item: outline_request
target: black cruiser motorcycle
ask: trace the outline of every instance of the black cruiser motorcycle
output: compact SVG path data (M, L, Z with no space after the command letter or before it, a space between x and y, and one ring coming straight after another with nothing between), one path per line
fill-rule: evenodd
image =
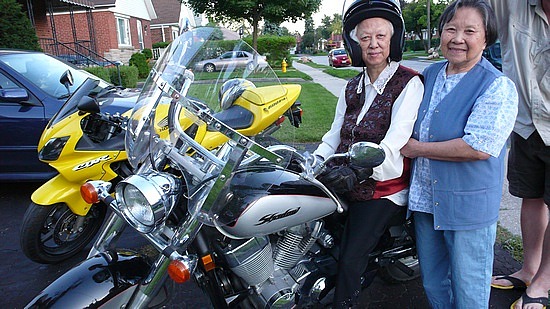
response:
M174 284L194 280L215 308L281 308L312 307L331 303L340 240L345 214L345 204L316 178L323 170L326 163L335 158L343 158L359 166L370 167L380 164L384 159L384 152L377 144L355 143L347 153L337 154L317 164L307 152L301 153L293 142L293 126L284 127L273 135L282 144L269 146L235 131L235 124L247 117L237 108L235 116L220 120L216 116L220 98L218 85L231 78L245 78L254 83L257 88L240 89L233 99L253 102L274 101L271 105L260 107L265 114L283 101L288 88L281 84L269 66L259 59L254 65L241 68L231 64L218 73L204 72L195 69L195 64L209 56L209 52L219 47L211 39L213 28L197 28L184 33L173 42L156 65L146 83L128 122L125 144L129 162L135 174L117 183L114 194L110 195L111 183L103 181L90 181L81 187L82 196L90 203L104 202L112 210L86 260L67 272L47 287L28 304L26 308L145 308L161 306L167 302ZM386 233L372 254L370 266L364 277L364 287L368 286L376 273L392 281L404 281L417 278L419 273L411 227L403 214ZM117 241L128 225L147 240L149 250L117 248ZM223 134L228 140L219 147L211 151L193 139L195 134L202 129ZM251 50L247 44L236 43L234 50ZM168 115L159 112L168 108Z

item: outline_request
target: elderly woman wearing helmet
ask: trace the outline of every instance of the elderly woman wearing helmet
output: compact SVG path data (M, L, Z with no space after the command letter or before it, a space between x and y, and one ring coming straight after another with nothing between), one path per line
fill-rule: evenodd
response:
M387 157L381 165L372 169L360 169L339 161L325 174L320 176L320 180L349 201L348 214L340 252L338 274L334 304L334 308L347 308L356 304L361 287L361 276L366 269L369 254L376 246L391 218L398 214L405 217L409 175L409 163L399 151L407 142L411 135L418 108L423 94L423 84L418 73L399 64L401 59L404 39L404 25L398 1L382 0L353 1L343 16L343 35L347 50L354 66L363 68L362 72L350 80L340 94L332 127L323 137L321 143L313 154L324 158L335 153L346 152L351 144L361 141L377 142L385 151Z
M435 308L487 308L489 303L494 244L503 183L504 169L505 143L512 130L517 111L518 96L513 82L492 66L482 55L484 49L495 42L497 36L494 12L484 0L459 0L450 4L442 14L439 26L442 53L447 60L433 64L424 70L425 92L412 138L401 151L407 157L414 158L409 198L409 210L413 211L419 257L424 287L430 303Z

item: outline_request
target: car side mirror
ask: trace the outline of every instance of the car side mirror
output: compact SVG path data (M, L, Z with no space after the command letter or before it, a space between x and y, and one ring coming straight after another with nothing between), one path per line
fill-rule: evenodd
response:
M29 100L29 96L26 90L22 88L11 88L9 89L0 89L0 100L8 102L14 102L19 103L23 101Z
M74 83L74 80L72 74L70 70L66 70L61 76L59 81L62 84L66 87L68 94L70 94L70 85L71 87Z
M80 100L77 106L78 110L84 112L95 114L95 113L99 113L100 111L99 103L95 99L88 96L83 96Z

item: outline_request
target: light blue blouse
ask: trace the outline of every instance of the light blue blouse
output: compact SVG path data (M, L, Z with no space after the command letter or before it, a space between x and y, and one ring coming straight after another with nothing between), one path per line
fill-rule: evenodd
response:
M513 128L517 111L517 94L514 83L504 75L495 79L486 91L476 101L467 122L462 139L474 149L488 154L494 157L498 156L508 137L508 133ZM411 184L409 194L409 210L433 214L433 202L429 160L418 156L412 172L414 179ZM467 73L446 76L446 65L439 72L433 88L441 90L432 92L429 109L420 126L420 142L429 141L429 129L433 113L439 103L460 81Z

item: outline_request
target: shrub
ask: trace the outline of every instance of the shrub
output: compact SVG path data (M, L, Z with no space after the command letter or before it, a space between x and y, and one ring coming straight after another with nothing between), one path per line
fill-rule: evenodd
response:
M137 87L138 75L138 68L135 66L128 66L122 65L124 66L119 66L121 79L122 83L121 87L132 88ZM116 66L108 68L110 77L110 81L112 84L119 85L118 74Z
M152 48L165 48L172 42L158 42L153 44L152 43Z
M289 49L296 44L296 39L292 36L270 36L262 36L258 37L258 52L262 55L267 55L267 60L269 64L273 67L281 67L281 62L283 58L286 58L289 65L291 65L290 54ZM244 39L248 44L252 44L252 40L249 38Z
M148 48L146 48L141 51L145 56L146 58L146 60L152 59L153 53L152 55L152 50Z
M41 51L40 45L38 43L38 39L29 19L22 9L22 5L15 0L0 0L0 48L7 48L31 50L36 50Z
M99 66L94 66L96 67L90 67L84 68L84 70L106 81L110 81L110 74L107 68ZM117 75L117 79L118 81L118 77Z
M150 69L147 63L146 56L142 53L134 53L131 57L129 61L130 66L136 66L138 70L138 74L139 78L145 78L148 76Z

